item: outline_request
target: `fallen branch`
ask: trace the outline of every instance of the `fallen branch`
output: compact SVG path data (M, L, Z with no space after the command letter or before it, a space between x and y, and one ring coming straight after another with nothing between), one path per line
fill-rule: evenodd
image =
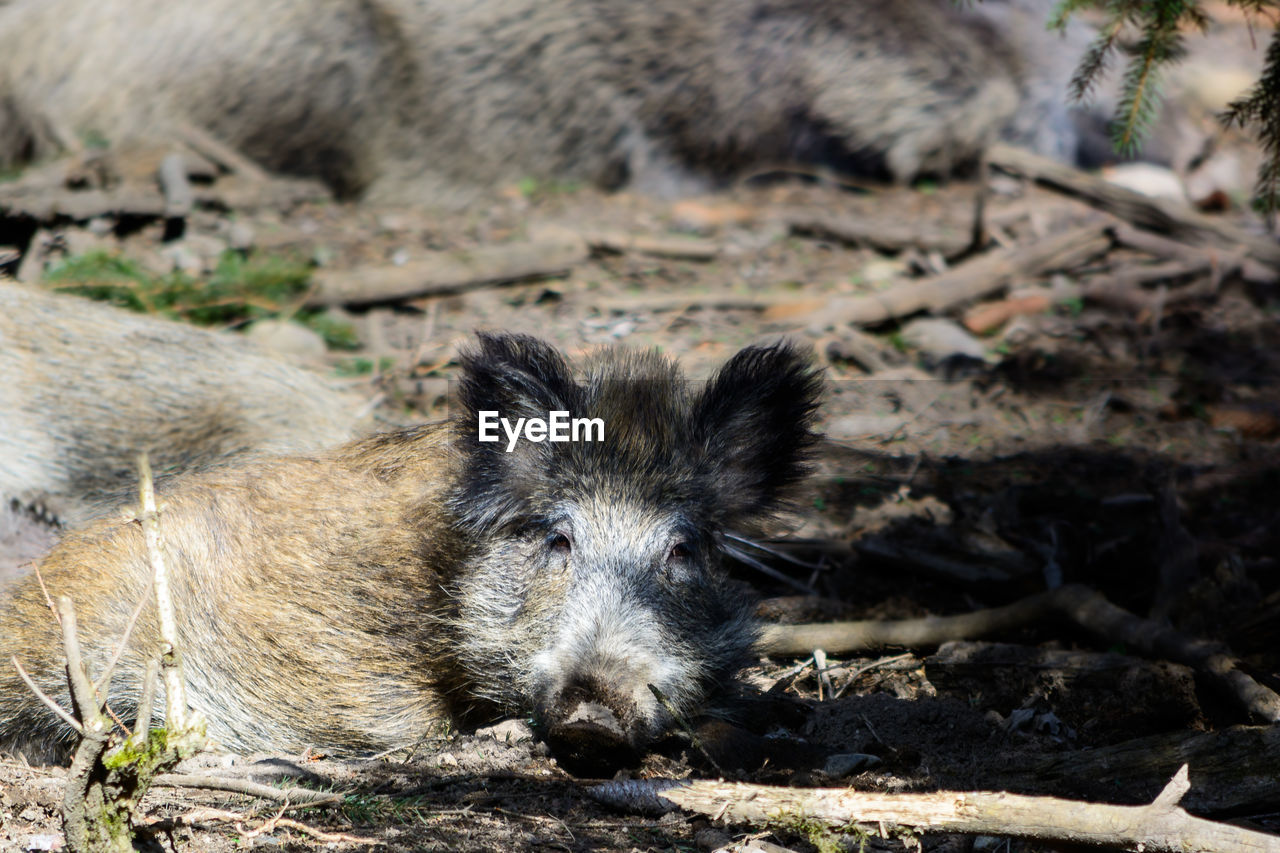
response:
M127 217L145 219L157 219L165 216L166 204L160 193L123 188L118 190L52 190L37 194L0 193L0 218L25 218L48 224L60 220L85 221L100 217Z
M110 190L92 189L88 190L52 189L35 193L0 190L0 219L28 219L47 224L63 221L82 222L102 217L152 220L165 218L171 208L163 195L153 190L126 186ZM191 202L197 207L226 210L248 210L266 207L288 207L302 202L327 199L330 195L318 182L302 179L268 179L261 183L252 183L238 176L221 179L216 187L191 188Z
M904 281L882 292L832 300L813 316L813 332L844 325L873 325L925 310L940 313L964 303L996 292L1019 280L1038 276L1051 271L1071 269L1106 251L1112 245L1100 223L1078 227L1028 245L988 252L929 279Z
M1113 847L1134 851L1214 851L1220 853L1280 853L1280 837L1192 816L1178 805L1190 786L1185 764L1152 803L1141 806L1123 806L994 792L941 792L929 794L864 793L842 789L799 789L714 781L631 780L605 783L591 789L592 796L609 804L664 812L676 807L717 818L754 823L787 823L812 818L836 827L866 822L882 833L889 827L906 827L916 831L995 835Z
M1072 584L1007 605L965 614L894 621L860 621L766 627L757 648L764 654L805 655L820 647L830 654L843 654L887 647L936 646L950 640L972 639L1034 624L1054 615L1065 617L1110 643L1121 643L1150 657L1187 664L1252 715L1270 722L1280 721L1280 696L1235 667L1237 662L1216 644L1190 639L1161 624L1137 616L1113 604L1089 588Z
M910 248L916 248L922 251L937 251L947 258L957 257L971 247L973 236L965 227L948 228L944 226L935 226L917 221L906 223L879 221L870 217L842 217L813 212L791 214L786 219L786 223L792 234L818 236L861 247L865 246L884 252L897 252Z
M289 177L274 177L261 182L254 182L237 174L221 178L214 187L196 189L194 193L196 204L205 209L228 211L249 211L261 209L283 209L309 202L330 200L332 196L326 187L317 180Z
M238 174L253 182L267 182L272 179L265 169L235 149L216 138L206 131L191 124L182 124L177 129L178 137L199 154L212 161L226 172Z
M434 295L459 293L484 287L566 275L573 267L587 258L588 250L585 242L559 241L517 243L482 247L468 251L434 252L427 257L403 264L340 270L319 270L314 277L316 290L308 302L309 306L367 305Z
M140 482L141 508L137 519L143 530L147 553L152 573L159 627L160 649L160 668L166 691L166 726L173 735L185 735L199 730L198 739L202 745L204 724L201 713L188 708L181 649L170 589L169 574L164 556L164 548L155 496L154 482L148 456L145 452L138 459ZM142 740L146 740L146 728L140 725Z
M636 235L619 232L583 232L581 236L591 249L621 254L632 253L667 258L706 261L716 258L722 252L722 245L708 240L692 238L665 238Z
M1236 272L1245 272L1247 278L1261 277L1266 280L1273 280L1277 277L1274 271L1247 258L1243 252L1223 250L1212 247L1193 246L1161 235L1139 229L1127 223L1117 222L1108 230L1118 245L1146 253L1155 257L1192 264L1201 263L1208 265L1217 280L1222 280Z
M1082 199L1139 227L1166 234L1189 243L1237 252L1242 250L1250 257L1274 270L1280 270L1280 243L1266 236L1252 233L1231 224L1200 213L1187 205L1146 196L1045 157L1007 145L994 145L987 153L991 165L1004 171L1025 177L1064 193Z
M644 311L661 312L677 311L681 312L693 309L712 311L749 311L768 312L781 306L801 305L807 314L828 301L824 298L798 302L792 294L739 294L728 292L698 294L688 292L677 295L631 296L591 301L592 306L604 311L623 313Z

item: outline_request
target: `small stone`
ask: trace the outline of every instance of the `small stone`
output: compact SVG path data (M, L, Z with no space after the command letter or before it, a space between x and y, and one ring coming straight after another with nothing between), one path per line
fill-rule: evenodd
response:
M246 252L253 248L256 240L255 230L245 222L236 222L231 224L227 234L227 242L230 248L239 251Z
M161 255L169 268L169 271L185 273L191 275L196 275L203 271L204 264L201 258L187 246L180 244L174 244L161 250Z
M983 343L956 323L942 318L921 318L907 323L901 330L901 337L907 345L916 349L932 360L939 362L958 356L981 360L985 359L987 352Z
M859 270L859 274L863 281L873 284L885 283L904 274L907 265L899 259L879 258L867 263Z
M386 232L402 232L410 229L410 224L408 219L403 213L395 212L381 214L377 220L379 230Z
M822 773L831 778L840 778L875 767L882 763L882 758L871 754L855 753L843 753L828 756L822 768Z
M62 240L67 256L78 256L93 251L110 251L116 248L116 241L93 232L87 229L72 228L62 233Z
M328 351L325 342L319 334L296 323L285 321L268 319L254 322L245 333L247 337L260 347L273 353L298 357L305 359L319 359Z
M222 253L227 250L227 244L221 240L207 235L190 234L183 239L164 246L160 251L161 256L169 266L169 270L192 275L197 275L213 269Z
M441 752L436 759L437 766L442 767L459 767L459 762L456 756L450 752Z
M1169 200L1186 203L1187 198L1186 190L1181 180L1172 170L1149 163L1134 162L1116 165L1103 170L1101 175L1108 183L1129 189L1149 197Z
M482 737L490 737L499 742L509 745L533 739L533 731L524 720L516 719L510 719L488 727L477 729L476 735Z
M899 415L882 415L866 414L864 415L851 415L835 418L828 422L825 431L829 437L839 440L850 440L870 438L886 438L894 435L907 424L907 418Z
M312 264L317 267L326 267L331 266L337 257L337 251L331 246L323 244L319 244L312 249L311 260Z

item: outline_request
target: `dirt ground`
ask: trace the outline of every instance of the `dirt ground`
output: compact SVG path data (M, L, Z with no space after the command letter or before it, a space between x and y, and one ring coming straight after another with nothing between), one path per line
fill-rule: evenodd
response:
M1064 583L1084 584L1131 613L1170 625L1184 636L1222 644L1256 682L1280 691L1280 299L1274 273L1156 272L1134 285L1131 274L1162 262L1119 244L1066 270L1014 276L1003 289L1048 300L976 336L960 324L976 303L995 304L1000 292L935 312L950 324L923 332L902 319L856 327L839 319L848 299L934 278L963 264L979 184L967 180L895 189L809 175L745 181L711 198L673 202L564 186L511 186L466 215L336 204L307 191L237 204L197 204L174 239L172 222L107 206L95 214L34 216L11 204L0 219L0 273L18 274L28 253L40 252L35 275L93 251L113 252L157 271L174 264L200 280L227 250L302 258L322 273L378 274L447 252L585 234L594 248L562 273L330 310L359 339L358 349L302 357L365 393L385 424L444 416L456 345L479 327L532 332L576 353L602 344L661 348L702 378L743 344L785 336L811 345L829 380L820 420L826 436L804 495L760 558L773 574L742 563L733 572L759 589L766 618L780 622L944 616L1004 605ZM1061 620L1042 620L973 642L828 655L822 679L796 656L761 657L717 717L700 721L705 752L673 734L626 777L701 777L875 791L1006 790L1117 803L1148 803L1177 769L1185 740L1259 722L1192 668ZM734 825L676 811L659 818L599 804L517 720L487 731L430 733L413 752L344 762L322 756L202 756L195 771L342 792L340 808L295 808L230 793L158 787L142 810L160 849L694 851L759 839L793 849L1062 850L1045 842L925 835L919 841L826 831L799 822L773 827ZM1030 182L994 176L985 213L994 247L1028 245L1098 220L1095 207ZM57 850L62 771L0 759L0 850ZM1190 811L1280 834L1280 791L1274 773L1246 779L1192 759ZM943 236L892 250L854 244L798 225L818 215ZM108 191L147 171L145 154L112 154ZM1141 769L1071 763L1121 747L1152 757ZM1124 279L1138 300L1109 300L1070 287ZM1268 232L1236 200L1215 216L1260 236Z

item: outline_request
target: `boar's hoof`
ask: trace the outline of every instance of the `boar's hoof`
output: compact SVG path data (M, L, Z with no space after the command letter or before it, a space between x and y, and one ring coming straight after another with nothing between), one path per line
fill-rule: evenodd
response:
M602 705L589 701L580 701L559 720L552 723L547 730L547 742L558 763L569 772L577 776L594 777L611 777L618 768L634 764L639 757L614 713Z

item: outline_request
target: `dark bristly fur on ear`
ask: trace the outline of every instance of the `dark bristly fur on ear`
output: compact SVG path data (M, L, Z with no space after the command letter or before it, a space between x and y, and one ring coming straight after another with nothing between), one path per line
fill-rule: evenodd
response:
M512 421L520 417L546 417L551 410L579 410L581 390L574 380L570 366L556 349L533 336L478 332L478 347L461 351L459 358L462 370L458 397L463 411L455 421L456 439L467 452L466 473L451 502L460 520L477 530L499 525L517 515L530 499L530 490L540 481L539 454L522 441L519 453L505 453L506 437L494 444L480 443L477 435L479 411L496 411Z
M705 472L713 489L722 525L746 524L774 510L787 492L806 472L809 455L819 436L812 430L822 387L821 372L813 368L810 359L792 344L780 342L771 346L754 346L743 349L718 371L694 406L692 428L706 449L709 470Z
M602 351L587 362L585 382L575 382L569 364L550 346L525 336L481 335L479 348L462 354L461 412L455 423L456 437L464 451L464 471L451 502L463 525L475 531L528 523L545 515L560 500L603 495L654 506L682 506L689 516L722 528L748 524L770 513L804 472L807 455L816 439L812 427L822 379L799 349L787 344L749 347L736 354L700 391L691 390L672 361L654 351L638 352L617 348ZM534 443L521 439L509 453L505 434L500 442L482 443L477 438L478 412L494 411L513 422L519 417L545 417L553 410L569 411L571 417L600 418L604 424L604 442Z

